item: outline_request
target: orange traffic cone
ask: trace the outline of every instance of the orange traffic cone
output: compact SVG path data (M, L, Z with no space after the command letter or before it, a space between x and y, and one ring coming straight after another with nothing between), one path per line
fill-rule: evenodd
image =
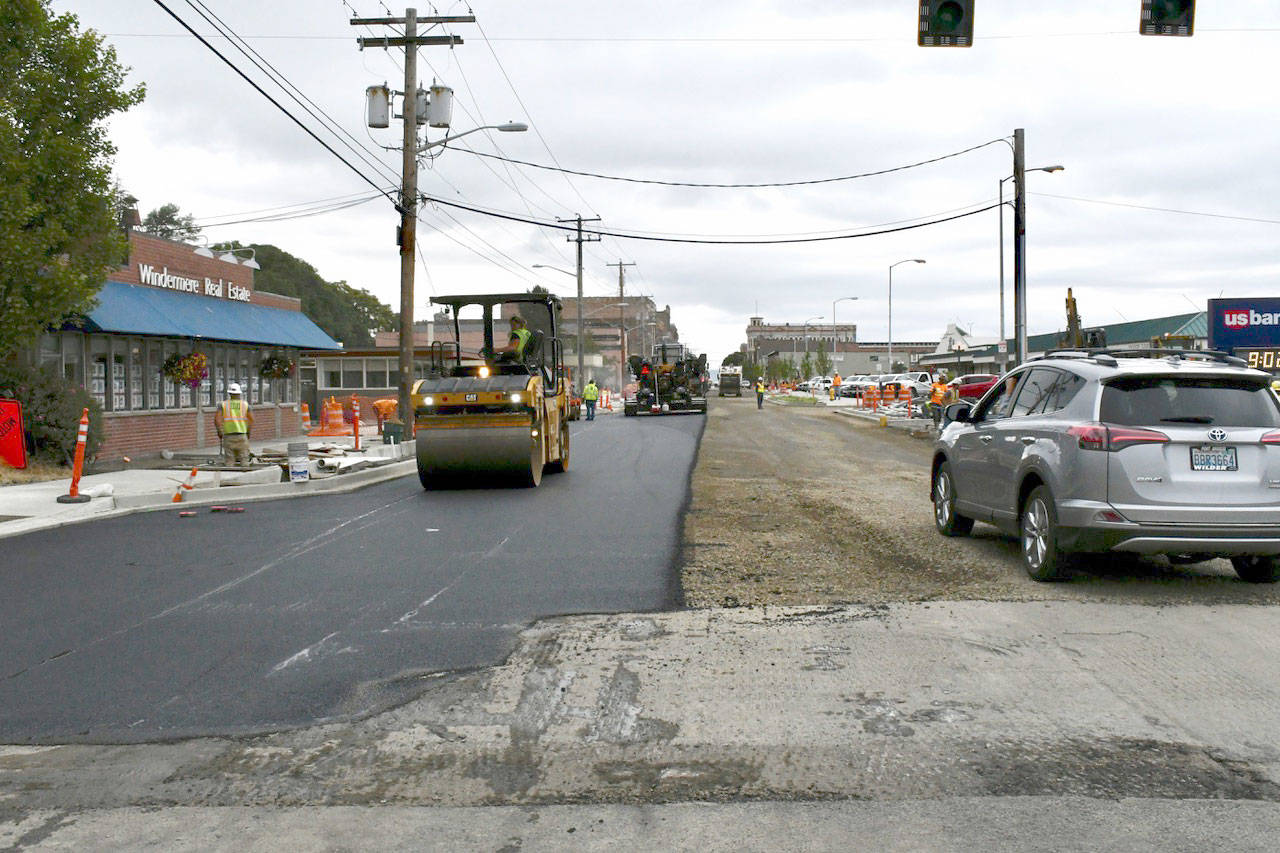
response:
M173 497L172 502L178 503L183 501L183 491L193 489L197 474L197 467L193 467L185 481L180 483Z
M309 404L305 401L301 403L301 427L303 430L307 430L311 429L311 419L310 415Z
M89 424L88 409L84 408L79 424L77 442L75 451L72 481L67 495L60 495L55 500L60 503L80 503L89 501L91 496L79 494L79 482L82 475Z

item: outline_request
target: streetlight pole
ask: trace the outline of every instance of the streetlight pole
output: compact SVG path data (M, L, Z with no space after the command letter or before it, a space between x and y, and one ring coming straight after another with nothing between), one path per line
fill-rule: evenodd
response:
M923 259L906 259L894 263L889 266L888 283L888 373L894 374L892 342L892 271L895 266L905 263L911 262L923 264L927 262Z
M999 355L999 345L1006 345L1006 356L1000 360L1000 372L1004 371L1007 365L1007 348L1005 334L1004 260L1003 237L1003 209L1005 203L1003 197L1003 182L1013 179L1016 175L1011 175L999 180L998 184L999 198L999 288L1000 299L999 322L999 343L997 347L997 355ZM1024 169L1024 172L1037 171L1051 173L1064 170L1064 166L1058 165L1029 169ZM1022 343L1022 350L1018 350L1018 343L1015 339L1015 352L1021 352L1020 361L1025 359L1025 339ZM1025 308L1023 317L1025 338Z
M833 364L837 360L838 346L838 332L836 320L836 305L842 301L856 301L860 297L854 296L848 296L834 300L832 305L833 355Z

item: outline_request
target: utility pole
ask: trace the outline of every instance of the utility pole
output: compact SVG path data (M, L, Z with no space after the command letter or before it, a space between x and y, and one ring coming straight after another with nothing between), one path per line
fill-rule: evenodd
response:
M602 240L600 236L583 235L582 226L584 222L596 222L600 221L599 217L586 219L577 214L573 219L565 219L557 218L557 222L576 222L576 236L565 239L576 242L577 246L576 255L577 305L576 313L577 339L576 347L577 353L577 372L575 376L575 385L580 390L585 385L583 343L584 343L583 320L583 254L582 244L584 240L588 242Z
M624 263L620 260L615 264L607 264L606 266L618 266L619 303L620 313L620 347L618 391L621 395L625 382L624 365L626 361L626 338L624 284L624 267L637 265L633 263Z
M1013 175L1015 191L1014 218L1014 309L1016 364L1023 364L1028 358L1026 303L1025 222L1025 130L1018 128L1014 130L1013 165Z
M407 8L404 17L352 18L349 23L354 26L404 26L404 36L382 37L359 37L357 41L361 49L369 47L403 47L405 51L404 68L404 90L402 94L403 145L402 156L402 184L398 208L401 218L398 236L400 259L401 298L399 329L399 372L398 411L403 427L402 437L407 438L412 434L413 413L410 402L410 393L414 380L414 346L413 313L417 207L417 100L418 84L416 70L417 47L428 45L456 45L464 42L456 36L418 36L417 24L474 23L474 16L437 16L418 18L415 9Z

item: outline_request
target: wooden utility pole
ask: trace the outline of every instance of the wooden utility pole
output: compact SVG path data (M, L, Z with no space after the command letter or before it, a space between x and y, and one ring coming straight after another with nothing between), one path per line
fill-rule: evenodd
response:
M361 49L369 47L403 47L405 51L404 68L404 90L402 94L403 145L402 156L402 184L398 208L401 218L398 239L400 258L401 297L399 329L399 372L398 411L403 427L402 438L408 438L412 433L413 414L410 402L410 394L414 380L414 346L413 313L417 207L417 157L419 150L417 139L417 98L418 84L416 70L417 47L428 45L455 45L464 43L461 38L453 36L418 36L417 24L472 23L475 16L437 16L418 18L414 8L407 8L404 17L352 18L349 22L354 26L404 26L404 36L357 38Z
M577 372L575 376L575 387L580 391L585 385L584 369L583 336L583 271L582 242L601 241L601 236L583 235L582 226L584 222L599 222L599 218L584 219L579 214L572 219L564 219L556 218L558 222L576 222L577 233L575 237L566 237L567 240L573 241L577 243L576 260L577 304L576 312L577 338L576 346L577 354Z
M626 345L625 304L624 291L625 287L624 274L624 267L637 265L633 263L624 263L620 260L615 264L607 264L606 266L618 266L619 305L620 311L620 337L619 378L618 393L622 394L625 383L625 371L627 343Z
M1021 127L1014 130L1013 157L1013 176L1015 192L1014 207L1014 318L1015 327L1016 364L1023 364L1028 359L1026 302L1027 296L1026 271L1025 196L1025 131Z

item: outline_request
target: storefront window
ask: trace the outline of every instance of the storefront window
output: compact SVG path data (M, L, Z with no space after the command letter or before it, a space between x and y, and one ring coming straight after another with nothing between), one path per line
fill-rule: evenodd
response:
M134 410L141 410L145 408L144 399L143 366L144 362L142 344L138 339L131 339L128 344L129 350L128 369L129 373L128 380L130 391L130 400L129 407Z
M88 391L104 409L107 408L107 391L109 348L108 340L101 336L92 336L90 340L90 378Z
M84 336L77 333L62 333L62 362L63 376L69 381L79 386L85 386L85 377L83 365L84 349Z
M165 408L169 409L176 408L178 404L177 383L165 376L162 380L164 389L165 399ZM177 352L177 344L174 342L164 342L163 347L163 352L165 359Z
M162 384L163 378L161 371L164 359L162 343L157 341L148 342L148 375L149 397L148 404L150 409L159 409L163 408Z
M362 359L356 358L342 359L342 383L341 387L345 389L359 389L364 388L363 363Z
M38 350L38 359L41 366L50 366L55 370L59 370L62 361L60 336L51 333L41 335Z
M387 384L387 377L388 359L378 358L366 359L365 372L366 370L366 387L373 389L381 389L389 387Z
M241 386L242 392L246 400L249 400L250 388L250 369L249 356L246 350L238 350L239 366L239 377L238 381Z
M117 340L113 342L113 350L111 362L112 411L123 411L127 409L126 396L126 383L127 379L126 368L126 342Z
M338 359L319 359L320 387L328 389L338 388L342 388L341 361Z

